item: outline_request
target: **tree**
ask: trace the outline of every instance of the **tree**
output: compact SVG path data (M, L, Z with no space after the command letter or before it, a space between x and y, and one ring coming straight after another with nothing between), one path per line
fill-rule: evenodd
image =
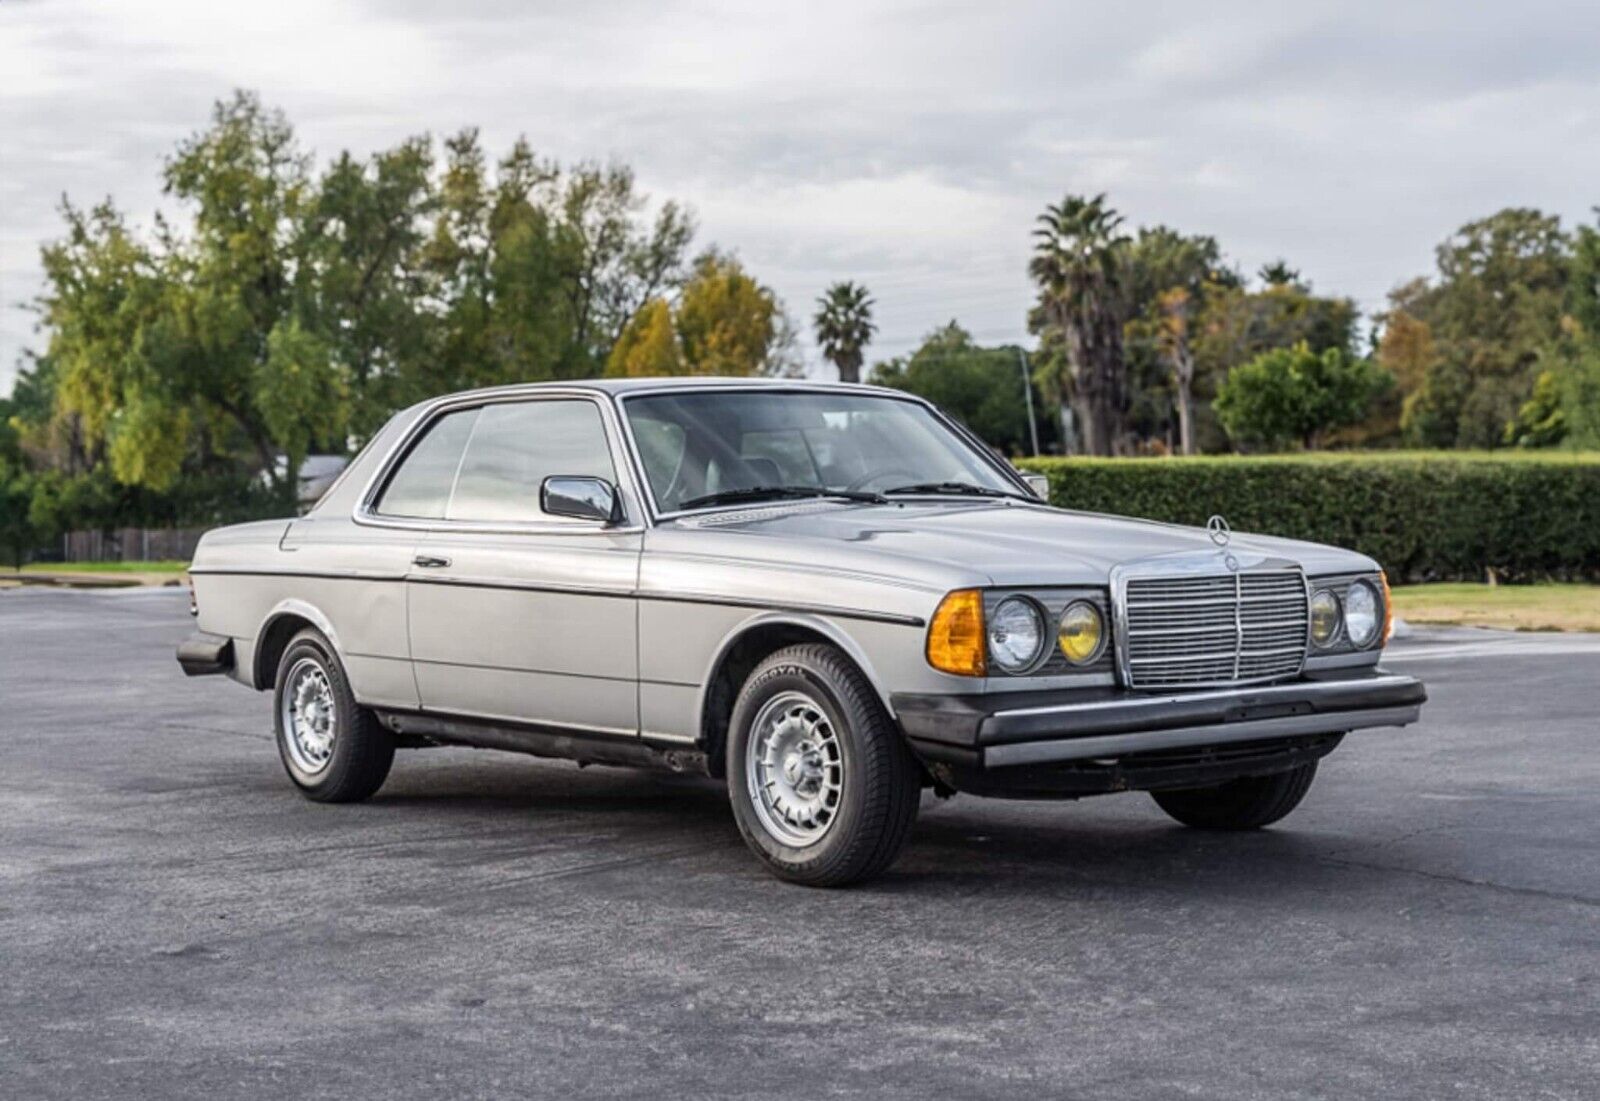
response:
M685 368L692 374L742 376L782 373L788 365L784 357L793 351L784 345L792 336L776 294L749 275L735 258L712 251L698 258L693 274L684 287L676 311L676 324L682 345Z
M1104 194L1087 199L1069 195L1036 218L1035 249L1028 269L1039 290L1038 303L1029 319L1034 332L1050 331L1054 338L1046 341L1046 348L1060 356L1070 388L1069 396L1088 453L1107 456L1123 447L1129 388L1123 349L1123 326L1127 316L1125 246L1128 239L1119 232L1122 217L1106 205Z
M1425 291L1425 281L1417 280L1391 291L1390 300L1395 306L1375 318L1379 326L1374 349L1374 359L1396 382L1375 404L1373 415L1355 436L1360 444L1397 443L1402 439L1402 425L1411 415L1409 411L1429 374L1438 364L1438 346L1428 323L1411 314L1401 305L1416 294Z
M845 281L830 285L817 301L818 308L813 320L815 335L824 357L836 366L841 382L859 383L865 348L877 329L871 313L874 302L865 286Z
M648 300L636 313L613 346L607 364L608 376L646 377L686 374L699 375L746 376L783 373L792 360L792 329L774 292L751 277L734 257L711 250L699 257L675 307L662 297Z
M152 410L134 423L151 425L144 435L153 444L170 437L181 416L186 425L204 433L219 419L228 422L254 457L259 475L273 481L285 502L292 500L299 464L277 465L278 449L258 400L266 374L270 334L293 311L293 275L300 262L296 224L307 210L311 164L282 113L265 108L256 96L241 92L214 107L211 126L182 143L164 170L166 192L191 206L192 219L184 238L160 234L168 297L158 307L150 333L152 364L166 391L148 402ZM113 466L122 482L160 489L176 476L178 463L144 462L148 476L133 476L128 462L118 462L113 454Z
M5 561L18 571L25 564L29 555L43 541L29 518L34 488L30 477L21 467L0 456L0 549L5 553Z
M1238 285L1238 277L1225 265L1216 239L1203 235L1185 235L1167 226L1142 227L1127 248L1130 317L1123 330L1130 383L1130 427L1140 438L1163 440L1188 454L1197 449L1194 390L1198 362L1195 352L1196 324L1214 290Z
M1561 392L1561 404L1566 431L1565 442L1568 447L1589 450L1600 449L1600 345L1588 341L1571 352L1565 362L1556 372Z
M613 347L608 360L607 374L614 377L666 377L684 374L682 355L670 305L665 299L651 299L637 312Z
M434 165L431 143L419 137L360 161L347 152L339 155L319 178L296 228L293 249L298 258L292 288L292 326L300 336L279 340L316 338L326 350L320 384L340 386L347 401L344 424L320 426L326 443L337 450L370 437L395 409L429 396L421 382L438 351L432 340L435 318L426 305L438 290L425 263L429 223L440 207L431 177Z
M1273 349L1230 371L1213 405L1230 437L1240 444L1259 444L1275 450L1294 440L1310 449L1317 448L1326 431L1359 422L1366 415L1372 400L1392 384L1392 379L1371 361L1352 357L1337 347L1316 352L1303 342L1290 349Z
M1238 277L1225 264L1217 240L1207 235L1187 235L1160 225L1141 228L1127 249L1130 318L1123 330L1132 391L1130 422L1135 431L1144 438L1171 436L1175 420L1178 446L1186 455L1197 449L1194 390L1198 362L1195 351L1196 326L1212 293L1240 285Z
M508 382L586 377L601 373L621 336L649 302L681 301L686 325L667 342L692 370L738 373L792 368L792 326L773 295L730 260L718 257L686 297L693 218L675 203L650 204L625 166L561 166L536 156L523 140L492 164L472 129L447 139L437 160L431 139L419 136L360 160L344 152L317 173L285 118L242 91L215 106L208 125L178 145L162 174L179 216L140 233L110 202L85 210L64 203L65 234L42 249L47 286L37 305L49 348L18 380L20 433L29 466L63 478L37 498L74 524L106 517L215 520L241 506L260 510L260 484L272 486L278 510L288 505L305 454L358 448L398 409L440 392Z
M1585 450L1600 448L1600 345L1586 339L1568 339L1547 350L1541 360L1542 367L1528 400L1523 403L1514 419L1506 425L1504 443L1524 448L1540 448L1560 445Z
M0 398L0 551L4 552L6 561L19 570L29 554L42 540L29 515L33 494L32 479L24 466L21 436L15 421L17 410L13 399Z
M1567 292L1567 313L1590 341L1600 341L1600 227L1585 225L1577 228L1572 240L1572 254L1569 266ZM1595 207L1593 212L1600 217L1600 207Z
M574 375L595 374L633 315L650 299L681 285L694 227L692 215L673 202L664 203L650 224L641 224L640 215L648 200L636 191L633 171L623 166L578 165L560 185L554 207L563 246L563 279L573 316L575 342L587 355L589 364L574 369Z
M1165 361L1171 365L1173 379L1176 387L1180 445L1183 454L1188 455L1195 453L1192 394L1195 368L1195 360L1191 343L1191 326L1195 305L1192 293L1184 287L1175 286L1162 293L1157 299L1160 321L1158 345Z
M0 461L18 467L22 465L21 431L18 421L16 403L10 398L0 398Z
M1262 282L1269 287L1303 287L1300 270L1290 267L1286 260L1279 258L1262 266L1257 273Z
M1564 312L1569 302L1571 239L1561 230L1559 219L1531 209L1508 209L1462 227L1436 249L1437 279L1409 284L1391 297L1390 322L1400 313L1427 324L1438 351L1419 388L1407 401L1403 423L1408 440L1424 446L1492 447L1502 441L1504 430L1531 394L1537 377L1542 350L1561 338Z
M1551 447L1567 438L1568 428L1562 404L1561 380L1554 371L1546 370L1539 375L1529 399L1520 407L1516 417L1507 425L1504 443L1526 448Z
M876 364L868 381L912 393L932 401L959 420L990 445L1014 456L1032 451L1021 349L1014 346L982 347L955 320L928 335L912 355Z

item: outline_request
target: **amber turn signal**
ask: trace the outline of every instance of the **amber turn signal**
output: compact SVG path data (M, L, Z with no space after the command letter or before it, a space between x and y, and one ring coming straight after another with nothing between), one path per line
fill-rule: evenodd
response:
M1387 645L1392 635L1393 627L1393 616L1391 594L1386 572L1380 570L1380 581L1383 605L1383 625L1380 646Z
M985 676L986 671L983 604L981 591L970 589L952 591L941 602L934 614L927 636L926 654L929 664L940 671L965 676Z

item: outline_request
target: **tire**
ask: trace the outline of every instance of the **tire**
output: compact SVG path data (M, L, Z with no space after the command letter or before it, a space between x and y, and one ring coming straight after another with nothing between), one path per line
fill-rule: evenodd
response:
M381 787L392 765L395 743L371 711L356 703L344 670L332 646L319 632L306 628L291 640L279 661L274 690L274 713L277 748L287 774L302 794L313 801L332 803L359 802L371 796ZM295 715L304 716L313 728L309 731L297 729Z
M1264 776L1243 778L1205 787L1151 792L1153 799L1168 815L1184 825L1202 829L1235 831L1257 829L1281 820L1296 808L1309 789L1317 771L1317 762L1313 761L1285 772Z
M867 679L845 655L830 645L804 643L771 654L749 675L732 709L727 760L728 785L734 816L744 840L769 869L781 879L810 886L837 887L872 877L886 870L901 851L917 813L920 796L920 769ZM821 786L812 796L811 779Z

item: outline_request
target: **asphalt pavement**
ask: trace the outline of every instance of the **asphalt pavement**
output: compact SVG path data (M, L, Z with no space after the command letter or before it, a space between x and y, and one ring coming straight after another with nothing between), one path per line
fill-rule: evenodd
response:
M1386 664L1425 677L1432 697L1417 727L1352 734L1327 762L1304 805L1275 829L1236 837L1182 830L1137 793L1064 804L927 798L909 848L886 878L848 891L809 891L768 878L741 844L720 786L707 781L458 749L403 752L381 794L363 806L314 806L291 790L271 744L269 699L221 678L184 679L171 654L190 625L181 591L0 591L0 1095L7 1098L506 1097L1560 1098L1600 1095L1600 637L1421 631L1397 644Z

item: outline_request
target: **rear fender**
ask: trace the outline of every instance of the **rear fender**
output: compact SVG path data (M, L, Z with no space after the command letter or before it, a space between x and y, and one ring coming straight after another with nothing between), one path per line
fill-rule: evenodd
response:
M265 668L267 652L266 644L275 627L287 618L292 617L305 621L318 630L328 641L342 661L344 651L337 632L328 618L320 609L302 600L288 597L275 605L265 618L256 636L252 652L254 671L251 685L259 690L271 687L275 676L275 668Z

